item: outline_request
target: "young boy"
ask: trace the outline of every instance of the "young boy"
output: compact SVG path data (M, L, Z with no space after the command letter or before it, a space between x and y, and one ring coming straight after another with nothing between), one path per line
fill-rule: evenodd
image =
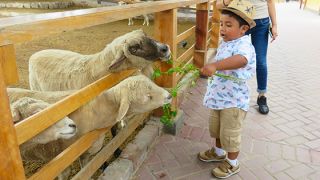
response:
M220 165L212 170L212 174L219 178L226 178L239 172L240 168L237 158L240 151L241 134L242 124L247 112L249 108L249 89L247 85L246 80L250 79L255 73L255 62L256 58L255 51L249 36L245 35L246 31L255 26L255 22L252 19L254 8L250 2L243 0L234 0L226 7L221 9L220 30L220 34L223 40L219 47L215 58L216 62L205 65L201 70L201 73L206 76L213 76L212 80L208 82L207 91L204 98L204 105L211 109L209 120L209 129L211 137L216 138L216 146L204 152L198 154L199 159L206 162L210 162L223 161ZM225 77L217 76L223 74ZM231 77L233 78L226 78L226 76ZM215 77L214 73L218 73Z

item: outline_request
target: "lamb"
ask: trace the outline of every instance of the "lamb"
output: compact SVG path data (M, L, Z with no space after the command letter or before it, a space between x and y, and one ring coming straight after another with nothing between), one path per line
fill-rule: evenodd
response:
M148 112L170 102L172 98L169 92L158 86L147 77L143 75L137 75L125 79L115 86L103 92L92 101L73 112L68 116L74 120L78 128L77 138L90 131L100 128L109 127L124 119L124 117L138 114ZM75 91L67 91L61 92L57 91L48 93L48 100L44 94L45 92L21 89L17 88L8 88L8 94L11 101L22 96L31 97L36 99L41 97L41 100L49 102L61 100L69 94L70 95ZM87 153L82 156L83 163L86 163L90 155L96 153L101 149L104 137L101 137L88 151ZM71 142L66 143L68 146ZM71 141L74 142L74 137ZM58 97L60 93L61 97Z
M38 152L34 152L35 156L29 157L25 152L32 147L39 144L46 144L50 142L55 141L59 139L69 139L75 135L77 130L76 125L70 118L66 117L56 123L37 135L26 142L22 144L20 148L21 154L24 160L45 160L40 157L44 157L43 153L47 153L40 150L35 150ZM14 123L17 123L50 106L51 105L41 100L34 99L29 97L23 97L13 102L10 106Z
M119 6L123 5L130 4L140 3L142 1L138 0L123 0L118 2ZM145 14L141 15L144 17L144 21L142 25L144 26L145 25L149 26L149 17ZM133 19L134 18L129 18L128 21L128 25L130 26L134 24Z
M155 60L160 59L168 60L170 57L170 50L168 45L160 43L146 36L142 30L136 30L126 34L115 39L100 52L92 55L84 55L70 51L50 49L37 52L30 57L29 64L29 82L31 90L50 91L62 91L79 89L89 84L111 72L116 72L133 67L142 69L151 65Z

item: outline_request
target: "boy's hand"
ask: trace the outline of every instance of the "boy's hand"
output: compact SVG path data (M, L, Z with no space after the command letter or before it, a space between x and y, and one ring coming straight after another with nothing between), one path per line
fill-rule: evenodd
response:
M200 71L201 75L210 77L211 76L214 74L215 74L216 70L216 67L214 63L210 64L208 64L201 68Z

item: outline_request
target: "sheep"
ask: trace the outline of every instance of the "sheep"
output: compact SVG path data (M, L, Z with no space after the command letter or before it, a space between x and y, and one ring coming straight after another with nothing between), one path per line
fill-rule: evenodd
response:
M111 72L116 72L133 67L141 69L152 65L152 62L160 58L166 60L170 58L170 50L168 45L160 43L146 36L142 30L136 30L117 38L107 45L105 49L98 53L91 55L84 55L70 51L50 49L37 52L30 57L29 64L29 79L30 89L44 91L62 91L79 89L89 84Z
M143 75L135 75L137 76L132 76L122 81L110 89L103 92L93 100L70 114L68 116L74 120L78 128L78 132L75 138L78 138L84 134L95 129L109 127L124 119L125 116L130 116L150 111L170 102L172 98L169 92L158 86L147 77ZM44 94L45 92L15 88L8 88L8 93L10 101L23 96L27 97L38 98L44 101L58 101L71 94L75 91L66 91L62 92L58 91L48 92L48 100ZM82 164L85 164L88 160L89 156L97 152L101 149L104 137L103 135L95 143L82 157ZM66 147L76 139L72 138L71 142L64 141ZM62 97L58 97L60 93Z
M142 1L138 0L123 0L118 2L119 6L123 5L130 4L140 3ZM144 26L145 25L149 26L149 17L145 14L141 15L144 17L144 21L142 25ZM133 19L134 18L129 18L128 21L128 26L130 26L134 24Z
M20 145L20 153L22 157L23 161L39 161L39 160L47 162L48 160L47 155L48 157L48 152L39 147L48 145L53 142L59 139L65 139L63 140L69 139L76 135L77 130L76 125L73 120L65 116L64 118L37 135L26 142ZM14 123L17 123L37 113L50 106L51 105L43 101L28 97L22 97L15 101L10 104L11 111Z

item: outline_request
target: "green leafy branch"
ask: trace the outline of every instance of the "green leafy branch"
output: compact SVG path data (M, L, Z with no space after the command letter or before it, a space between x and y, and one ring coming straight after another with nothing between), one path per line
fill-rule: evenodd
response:
M191 82L191 86L195 86L195 81L200 75L200 69L196 67L192 64L188 64L186 65L180 66L168 69L167 71L163 72L159 69L155 69L154 74L153 72L152 78L155 79L163 75L172 75L173 73L182 74L186 74L190 72L192 72L192 77L193 81ZM173 125L172 120L177 114L177 110L172 110L172 108L171 104L165 104L163 107L163 114L160 120L164 125L171 126ZM237 83L241 83L245 81L244 80L236 77L223 74L219 73L215 73L214 75L225 79L233 81ZM178 93L180 89L184 84L180 82L175 87L171 88L170 93L172 97L177 97ZM169 64L173 64L172 59L171 58L168 62ZM212 80L212 76L210 79Z

